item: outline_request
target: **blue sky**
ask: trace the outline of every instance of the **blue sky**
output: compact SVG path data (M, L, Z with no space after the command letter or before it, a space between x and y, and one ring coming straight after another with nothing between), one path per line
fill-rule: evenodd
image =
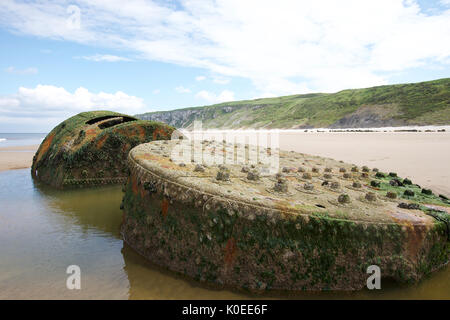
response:
M1 0L0 6L0 132L46 132L65 118L82 111L108 109L132 114L245 99L311 92L333 92L344 89L396 83L425 81L450 76L450 1L403 1L399 0L359 1L252 1L155 1L133 0L30 1Z

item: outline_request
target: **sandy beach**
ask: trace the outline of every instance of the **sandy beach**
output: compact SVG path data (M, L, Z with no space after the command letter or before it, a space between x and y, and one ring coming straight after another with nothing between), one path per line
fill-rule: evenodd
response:
M376 167L385 172L396 172L402 177L409 177L413 182L425 187L430 188L435 192L450 196L450 132L355 132L323 133L287 132L280 134L280 149L289 150L332 158L360 166L366 165L372 168Z
M33 145L29 146L18 146L4 147L0 147L0 171L10 170L15 169L20 169L27 168L31 167L33 157L36 151L39 146L37 145Z
M385 172L396 172L399 176L410 178L413 182L430 189L435 193L450 196L450 131L440 132L424 132L395 132L391 131L363 132L324 132L297 130L279 130L279 145L280 149L327 157L361 166L366 165L371 168L375 167ZM243 137L258 131L253 130L230 131L222 130L209 130L202 136L209 139L213 136L226 139L231 142L237 136ZM430 128L419 128L423 130Z

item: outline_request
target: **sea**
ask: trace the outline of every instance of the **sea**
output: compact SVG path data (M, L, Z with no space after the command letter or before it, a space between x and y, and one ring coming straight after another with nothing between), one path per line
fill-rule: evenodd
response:
M0 148L5 147L25 146L38 145L41 143L47 134L48 133L0 133Z

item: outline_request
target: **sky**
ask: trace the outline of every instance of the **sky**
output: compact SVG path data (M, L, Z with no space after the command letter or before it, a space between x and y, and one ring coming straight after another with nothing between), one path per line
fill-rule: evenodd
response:
M102 109L134 114L237 100L314 92L334 92L345 89L398 83L426 81L450 76L450 0L417 1L413 0L325 0L305 1L225 0L207 1L185 0L178 1L144 0L80 0L30 1L0 0L0 132L47 132L64 119L79 112Z

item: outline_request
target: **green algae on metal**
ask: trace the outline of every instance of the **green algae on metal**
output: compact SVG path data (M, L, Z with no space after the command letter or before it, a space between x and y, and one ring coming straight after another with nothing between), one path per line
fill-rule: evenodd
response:
M254 165L252 169L259 177L256 182L249 173L248 164L231 162L218 165L206 165L200 171L194 159L180 166L172 158L172 151L181 141L155 141L132 148L128 157L130 175L124 190L122 236L128 244L148 259L171 270L214 285L257 291L268 290L358 290L365 287L368 276L367 267L374 264L380 267L382 277L408 283L415 282L448 263L450 250L448 220L450 205L445 199L431 194L421 194L416 197L403 196L404 190L420 188L409 183L397 189L389 183L389 179L402 179L395 176L377 174L378 170L370 170L330 159L298 153L280 151L280 164L281 172L275 176L267 173L263 165ZM212 142L202 144L193 151L209 155L214 150L224 150L224 144ZM263 153L271 150L250 146L245 148ZM398 198L386 198L387 191L398 193ZM400 203L417 204L418 208L411 206L401 207ZM322 172L327 172L327 179L323 178ZM305 172L311 174L304 180ZM308 192L304 192L306 180ZM375 187L370 181L378 181ZM225 171L228 178L223 181Z
M42 142L33 159L32 170L32 177L58 188L73 187L79 187L123 183L127 176L127 156L130 149L142 143L157 140L170 139L174 128L158 122L139 120L133 117L118 113L107 111L93 111L78 114L62 122L51 131Z

